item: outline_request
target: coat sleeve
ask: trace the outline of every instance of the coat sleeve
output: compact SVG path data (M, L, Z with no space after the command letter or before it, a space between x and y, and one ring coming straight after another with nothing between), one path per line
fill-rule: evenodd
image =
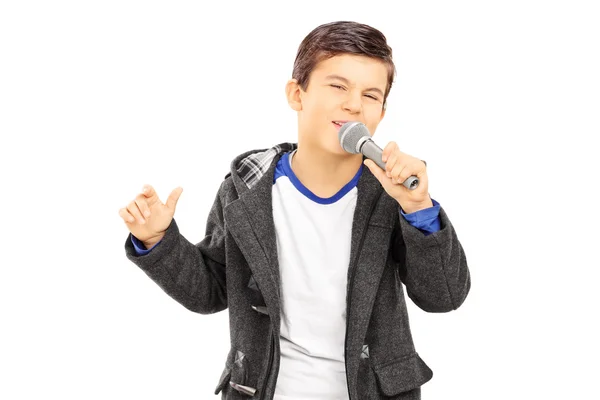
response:
M171 297L189 310L202 314L211 314L227 309L225 246L225 235L223 214L222 191L225 183L222 183L216 196L208 216L204 239L197 244L193 244L180 234L178 227L174 218L168 227L162 240L148 253L144 255L137 255L133 246L131 232L127 238L125 244L126 257L139 267Z
M448 312L456 309L464 302L470 289L470 275L464 250L450 221L444 209L440 208L439 213L441 230L427 235L410 224L399 212L399 224L396 224L392 240L392 257L398 264L400 280L404 283L409 298L420 308L428 312Z

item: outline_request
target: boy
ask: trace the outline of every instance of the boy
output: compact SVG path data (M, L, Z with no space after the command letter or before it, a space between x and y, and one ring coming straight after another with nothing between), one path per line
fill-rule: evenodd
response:
M236 157L221 184L208 217L205 238L195 246L180 234L173 215L183 188L174 189L164 206L150 185L119 213L131 232L125 243L126 256L184 307L204 315L229 308L231 347L214 394L222 393L223 400L244 398L285 400L314 399L421 399L421 385L432 379L432 371L419 356L412 341L403 288L415 304L427 312L447 312L459 308L470 290L470 275L463 249L444 209L429 196L426 163L403 152L391 141L383 150L384 171L361 154L345 153L337 139L340 125L347 121L361 121L373 135L384 114L395 71L391 49L382 33L367 25L343 21L320 25L301 42L286 92L288 103L298 116L298 143L285 142L267 149L250 150ZM421 180L416 190L408 190L400 183L413 174Z

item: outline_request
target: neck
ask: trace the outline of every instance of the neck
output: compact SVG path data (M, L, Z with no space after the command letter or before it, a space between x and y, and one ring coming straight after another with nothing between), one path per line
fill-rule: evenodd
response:
M294 173L304 186L320 197L329 197L335 194L355 176L362 164L362 154L335 154L327 151L321 148L311 147L299 143L297 149L293 155L292 160L292 169Z

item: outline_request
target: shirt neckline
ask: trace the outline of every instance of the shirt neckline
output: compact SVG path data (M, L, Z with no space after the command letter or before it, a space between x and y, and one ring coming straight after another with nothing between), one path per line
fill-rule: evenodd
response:
M294 150L285 154L289 162L282 164L286 175L295 187L298 190L308 198L319 204L331 204L336 202L356 186L363 170L363 164L362 164L353 178L336 193L332 196L327 198L319 197L308 189L297 177L293 171L291 166L292 164L292 158L297 149Z

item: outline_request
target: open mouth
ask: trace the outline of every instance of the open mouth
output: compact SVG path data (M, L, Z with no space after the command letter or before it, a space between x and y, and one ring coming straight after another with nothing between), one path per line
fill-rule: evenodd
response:
M336 129L337 130L339 130L344 124L345 123L349 121L332 121L332 123Z

